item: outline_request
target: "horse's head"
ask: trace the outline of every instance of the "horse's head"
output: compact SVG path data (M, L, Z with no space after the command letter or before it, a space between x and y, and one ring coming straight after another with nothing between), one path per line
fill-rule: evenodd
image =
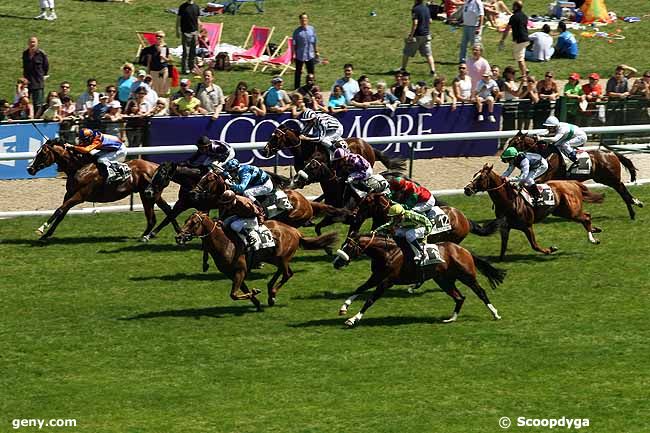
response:
M262 152L265 157L269 157L274 155L279 151L284 149L298 147L300 144L300 138L297 132L284 124L277 127L272 134Z
M338 270L345 266L349 265L352 260L362 255L364 250L361 245L360 240L360 235L356 232L352 232L346 239L341 248L337 250L335 254L336 256L332 264L333 264L334 268Z
M191 199L198 202L214 198L220 197L226 189L225 182L222 175L213 171L210 171L204 175L189 193Z
M506 147L514 147L520 151L538 151L539 141L537 135L530 135L527 133L525 133L520 130L516 135L509 140Z
M52 139L48 139L37 151L34 159L30 163L27 168L28 173L33 176L39 171L54 164L56 160L57 153L64 151L64 142L59 138L54 138Z
M144 196L148 198L152 198L158 193L164 190L169 184L173 176L176 169L176 164L172 162L163 162L156 170L150 181L149 185L145 188L144 192Z
M326 164L314 158L309 161L302 170L298 171L297 175L294 177L293 182L294 187L301 188L308 184L325 180L334 177L334 174Z
M209 214L199 211L197 211L188 217L180 231L175 238L177 245L184 245L195 237L206 237L210 231L206 227L205 221L210 221Z
M487 191L494 186L494 176L499 177L493 170L493 164L484 164L483 168L476 173L473 177L472 181L464 187L464 191L465 195L470 196L480 191Z

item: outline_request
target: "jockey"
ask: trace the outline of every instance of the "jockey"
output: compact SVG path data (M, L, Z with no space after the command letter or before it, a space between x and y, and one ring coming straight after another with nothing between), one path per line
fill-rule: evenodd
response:
M389 222L377 228L377 232L391 229L396 226L395 237L404 237L412 248L414 252L414 262L419 263L425 258L423 247L419 244L419 239L426 239L431 232L433 228L431 221L425 216L411 210L405 210L403 206L399 204L393 204L388 211Z
M343 131L343 126L336 118L326 113L317 113L313 110L308 108L301 114L300 119L304 126L300 133L300 139L303 141L315 141L320 143L326 147L331 153L338 147L347 147L347 144L342 137Z
M395 177L389 181L389 186L392 200L397 202L406 208L425 215L435 206L435 198L428 189L402 177Z
M543 124L549 131L548 135L545 139L550 141L568 158L574 163L577 162L576 150L573 148L581 146L587 143L587 134L575 125L559 121L556 116L549 116Z
M272 180L268 173L256 166L245 164L240 164L238 160L234 158L224 163L223 168L228 174L231 179L236 178L230 181L234 183L229 187L236 193L245 196L254 201L259 197L271 194L274 188Z
M362 190L367 191L368 189L365 181L370 178L373 174L372 168L369 162L362 156L351 152L347 149L343 148L337 148L333 155L332 160L336 174L340 178L345 178L346 182Z
M123 142L117 136L105 134L88 128L82 128L79 132L79 145L75 146L66 143L66 148L70 148L78 152L95 156L100 174L106 179L106 183L109 184L118 180L118 174L111 164L123 161L126 156L126 148Z
M246 197L238 196L231 190L227 190L223 194L219 201L220 214L226 213L231 215L223 221L225 227L228 227L237 233L245 235L248 243L248 247L251 248L261 241L257 232L259 225L264 222L264 211L250 199Z
M501 160L509 164L509 167L502 174L506 181L514 180L508 178L515 168L521 169L521 174L517 180L517 182L528 190L535 202L542 198L534 180L545 173L548 168L548 163L541 155L529 152L519 152L515 147L509 147L501 154Z
M212 140L206 136L201 136L196 143L198 150L187 160L185 164L191 167L198 167L203 170L205 168L210 169L221 168L222 164L234 158L235 156L235 150L227 143L217 140Z

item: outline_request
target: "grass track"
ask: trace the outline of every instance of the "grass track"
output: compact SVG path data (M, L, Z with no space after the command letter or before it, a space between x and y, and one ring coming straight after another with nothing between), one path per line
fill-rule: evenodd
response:
M32 230L42 222L39 217L0 221L2 324L0 328L0 385L5 392L0 404L0 432L13 431L10 423L13 418L77 418L77 429L55 431L135 433L276 432L496 432L500 416L591 418L590 432L647 432L648 414L647 315L650 305L647 267L650 243L648 210L641 210L635 223L630 221L620 200L610 190L604 205L590 205L595 223L604 229L601 246L589 245L581 226L552 219L537 228L541 243L559 245L559 253L545 258L529 250L521 233L511 235L510 260L500 265L510 271L504 285L489 295L505 319L494 323L484 305L466 288L460 288L468 298L458 323L444 326L439 321L451 313L453 302L428 282L423 293L409 296L403 288L393 289L370 310L356 330L346 330L336 312L344 297L368 276L368 261L361 261L338 273L319 252L301 252L294 262L295 276L280 293L278 306L256 314L248 304L229 301L229 282L213 269L202 275L196 241L188 251L174 247L169 230L157 242L144 246L133 239L145 226L142 213L67 217L48 246L37 246ZM450 202L478 221L490 218L490 208L486 196L472 198L452 197ZM483 257L498 254L498 239L470 237L464 245ZM256 287L264 287L270 268L254 273ZM650 201L650 187L632 190L641 200ZM358 299L350 311L355 313L362 303ZM549 431L513 428L509 431Z

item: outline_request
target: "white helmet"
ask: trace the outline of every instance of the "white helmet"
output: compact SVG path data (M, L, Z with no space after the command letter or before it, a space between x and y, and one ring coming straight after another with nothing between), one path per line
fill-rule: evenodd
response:
M545 121L543 124L543 126L548 127L559 127L560 123L560 122L557 117L553 116L549 116Z
M300 120L304 122L309 121L315 120L317 116L315 111L311 109L307 108L303 112L300 117Z

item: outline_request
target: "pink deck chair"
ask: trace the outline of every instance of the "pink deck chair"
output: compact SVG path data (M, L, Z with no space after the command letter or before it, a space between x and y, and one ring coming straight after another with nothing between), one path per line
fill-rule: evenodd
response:
M223 23L202 23L202 27L205 28L208 33L209 43L209 53L210 57L214 56L217 52L218 47L220 43L221 36L223 28Z
M269 67L273 68L277 68L282 69L278 76L282 76L288 69L295 70L295 69L292 65L293 56L294 54L293 43L293 39L285 36L283 40L269 59L263 62L264 66L261 71L264 72ZM285 51L280 55L278 55L282 47L286 41L287 46Z
M136 37L138 38L139 44L136 55L136 59L138 59L140 55L141 50L146 47L152 45L156 43L156 32L152 32L136 31Z
M245 51L233 53L232 57L234 61L241 59L255 60L260 58L263 54L269 42L274 31L274 27L270 28L253 25L244 44ZM252 45L247 50L248 43L252 40Z

